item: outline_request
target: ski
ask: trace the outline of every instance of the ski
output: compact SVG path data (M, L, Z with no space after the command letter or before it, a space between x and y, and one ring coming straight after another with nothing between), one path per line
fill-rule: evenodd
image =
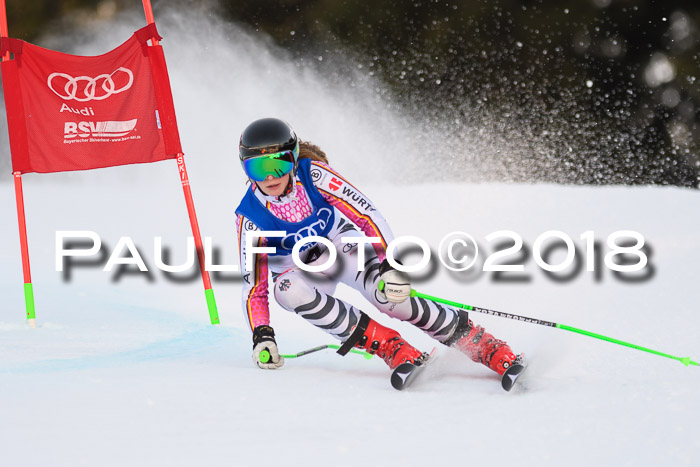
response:
M398 390L403 390L415 381L418 376L425 368L428 364L434 360L437 348L435 348L429 353L424 353L416 363L402 363L394 369L391 375L391 383L394 388Z
M502 376L501 382L502 386L505 391L510 391L513 387L520 376L524 371L526 367L526 364L524 360L524 356L521 354L516 359L512 365L508 368Z

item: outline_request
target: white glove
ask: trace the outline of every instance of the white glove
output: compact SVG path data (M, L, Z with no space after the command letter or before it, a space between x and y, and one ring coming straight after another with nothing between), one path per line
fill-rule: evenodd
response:
M383 293L388 301L394 303L399 303L403 302L410 297L411 289L410 279L407 273L394 269L385 258L379 267L380 278L384 283Z
M263 325L255 328L253 332L253 342L254 344L252 358L256 365L263 369L275 369L281 367L284 363L284 359L279 353L274 337L274 330L269 326Z

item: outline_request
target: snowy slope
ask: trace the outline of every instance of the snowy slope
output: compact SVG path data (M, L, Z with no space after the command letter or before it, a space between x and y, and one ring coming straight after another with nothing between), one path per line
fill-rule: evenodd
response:
M200 281L179 285L168 283L155 270L153 283L135 274L112 284L109 274L98 269L76 269L69 284L54 269L54 232L58 229L93 229L113 248L119 235L131 235L150 266L154 253L147 239L167 232L173 245L188 234L181 199L171 192L134 184L126 197L118 184L84 182L74 185L48 182L46 178L26 176L25 185L39 326L35 331L24 327L20 264L14 222L3 223L2 288L5 303L0 314L0 441L5 465L253 465L264 451L270 465L350 465L365 457L381 464L401 460L402 465L439 465L452 462L487 463L521 459L522 465L653 465L697 465L700 368L562 331L485 316L472 317L531 358L531 365L520 390L505 394L492 373L453 351L441 348L430 379L403 394L390 388L387 369L381 361L319 353L288 362L282 370L270 373L256 369L250 359L250 340L240 311L238 282L214 282L223 324L209 326ZM556 284L542 275L531 260L526 265L530 283L496 284L485 274L469 284L450 276L441 265L431 278L415 285L420 291L477 305L560 322L699 360L696 271L700 255L695 245L697 193L680 189L428 184L403 191L404 205L384 209L397 235L419 235L435 249L443 235L460 228L479 239L498 229L513 229L530 244L544 230L559 229L574 237L591 229L601 238L618 229L637 229L653 247L654 278L639 284L622 284L606 271L598 284L585 270L569 283ZM294 352L331 340L273 304L273 320L283 352ZM224 250L223 263L236 262L230 199L200 210L205 234ZM369 184L365 189L379 206L390 206L396 190ZM433 342L405 323L391 323L415 344L428 350ZM338 295L366 308L358 294L343 288ZM14 218L13 204L7 201L1 207L4 220ZM437 196L460 200L459 204L426 203ZM1 185L2 199L12 199L11 186ZM61 209L82 199L82 209ZM155 171L174 168L167 163L155 164ZM193 179L195 194L207 188ZM74 192L92 193L88 203ZM133 218L125 213L139 208Z
M492 372L443 347L424 384L400 393L390 388L387 367L380 361L321 352L289 362L278 372L255 369L250 358L251 342L240 308L240 280L235 276L213 281L222 325L209 325L200 279L174 284L154 268L153 238L160 235L173 252L172 263L182 263L189 224L174 162L169 162L80 173L23 176L38 328L25 327L21 266L12 184L0 183L1 248L0 258L0 466L114 466L267 465L342 466L368 462L374 465L697 465L700 461L699 385L700 368L563 331L479 315L472 318L528 356L532 363L519 389L505 394ZM697 275L698 192L673 188L578 187L453 183L432 179L419 186L402 185L403 175L430 168L415 138L434 149L435 135L419 134L391 104L391 99L376 99L375 82L348 77L330 80L280 53L266 42L204 16L184 18L165 10L159 18L201 231L221 250L220 263L237 264L234 209L246 186L234 152L237 136L248 121L271 114L289 119L303 138L318 143L329 153L332 165L350 178L380 207L396 234L422 236L435 250L443 236L458 229L470 233L488 250L487 234L504 229L516 231L531 248L537 236L549 230L564 231L582 248L581 234L591 230L602 243L614 230L637 230L652 247L653 278L637 283L623 283L603 268L600 279L584 270L562 284L545 277L530 258L525 264L529 282L494 282L492 274L454 275L440 265L414 282L417 290L474 305L565 323L684 357L700 358ZM69 283L55 268L55 233L59 230L97 231L110 253L121 236L131 237L152 269L151 280L144 274L126 275L117 281L100 267L74 269ZM272 304L272 317L282 351L290 353L331 341L325 334ZM139 13L88 34L73 51L99 54L119 43L144 23ZM435 344L410 325L380 317L422 350ZM367 310L367 305L356 292L340 287L337 295ZM464 179L481 179L465 170Z

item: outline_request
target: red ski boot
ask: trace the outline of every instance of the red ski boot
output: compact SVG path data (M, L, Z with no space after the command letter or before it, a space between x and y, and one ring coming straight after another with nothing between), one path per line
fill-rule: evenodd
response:
M517 357L513 352L506 342L496 339L482 327L473 323L468 317L467 313L460 313L459 320L454 332L451 337L444 342L444 344L457 349L469 356L473 361L481 363L501 375L514 363Z
M339 354L344 355L353 347L364 349L371 354L375 354L384 360L392 370L404 362L414 362L424 354L412 346L401 337L398 332L383 326L371 319L368 315L361 313L360 319L355 329L338 351Z

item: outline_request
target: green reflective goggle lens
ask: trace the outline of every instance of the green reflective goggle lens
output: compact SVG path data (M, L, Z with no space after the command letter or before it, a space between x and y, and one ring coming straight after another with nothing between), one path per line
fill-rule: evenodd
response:
M249 177L256 181L263 181L270 175L277 178L281 177L292 171L294 167L294 155L292 150L278 153L256 157L243 161L244 170Z

